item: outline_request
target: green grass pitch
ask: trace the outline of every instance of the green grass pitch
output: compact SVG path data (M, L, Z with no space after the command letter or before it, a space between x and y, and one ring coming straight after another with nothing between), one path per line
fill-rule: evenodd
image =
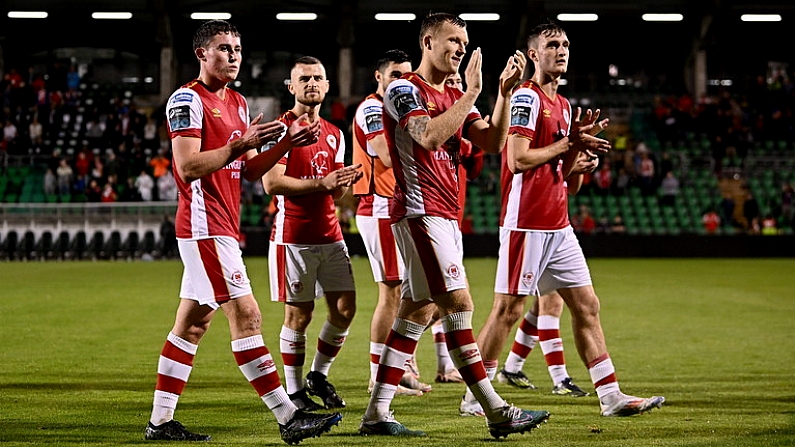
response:
M331 371L330 380L348 403L342 423L329 434L301 442L306 446L472 446L511 445L555 446L795 446L795 259L591 259L589 263L602 306L602 321L622 390L637 395L663 394L668 400L662 409L631 418L601 418L596 397L570 398L553 395L540 348L532 353L524 370L540 390L523 391L495 382L495 389L518 407L549 410L553 417L538 430L497 442L490 438L483 419L459 417L456 407L465 388L459 384L435 384L433 391L421 397L397 397L392 405L396 418L411 428L427 431L429 438L411 439L360 437L356 431L368 399L368 327L377 292L365 258L353 259L358 295L358 312L347 342ZM54 445L77 446L153 445L142 441L142 430L149 416L158 356L176 309L181 263L180 262L38 262L0 263L0 446ZM238 370L231 354L226 319L219 313L200 348L191 378L177 408L177 418L191 429L213 435L212 446L283 445L273 417ZM250 258L245 261L263 312L265 340L279 366L278 340L283 305L269 301L266 258ZM495 259L466 259L466 266L476 304L474 323L477 332L490 309ZM566 313L561 325L569 371L579 385L592 392L591 382L575 351ZM418 360L424 381L433 381L436 366L430 332L420 342ZM326 313L320 301L308 336L313 340Z

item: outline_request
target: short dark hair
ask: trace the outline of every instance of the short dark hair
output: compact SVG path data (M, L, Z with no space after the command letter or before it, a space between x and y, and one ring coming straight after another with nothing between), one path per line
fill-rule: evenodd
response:
M195 33L193 41L193 50L204 47L209 44L209 43L215 35L229 33L236 37L240 38L240 34L235 26L228 22L223 20L211 20L203 23Z
M465 29L467 25L465 21L456 15L448 13L439 12L437 13L429 13L423 20L420 30L419 40L420 48L423 49L423 39L425 35L434 32L445 23L448 23Z
M375 69L380 72L388 65L391 63L395 63L400 64L406 62L411 62L409 55L401 50L397 49L387 50L377 61L376 64Z
M322 65L322 63L318 58L311 56L303 56L296 58L291 68L295 68L295 66L300 65L314 65L318 64Z
M534 27L530 32L527 39L527 45L528 49L533 47L539 37L543 36L548 37L552 37L566 34L565 30L558 24L549 20Z

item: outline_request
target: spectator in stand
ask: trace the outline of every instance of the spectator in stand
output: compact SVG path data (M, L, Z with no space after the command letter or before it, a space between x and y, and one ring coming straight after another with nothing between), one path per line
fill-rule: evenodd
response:
M57 188L57 178L55 174L52 169L48 168L44 175L43 182L43 186L44 192L46 196L52 196L56 194Z
M140 197L142 201L148 202L153 200L153 191L155 184L153 178L145 171L147 170L142 170L134 182L134 185L137 190Z
M28 133L30 140L31 146L38 148L43 144L42 137L43 139L43 125L39 122L37 114L34 114L31 122L28 127Z
M143 129L143 135L142 148L154 150L158 149L160 145L157 124L152 116L148 117Z
M655 170L654 162L650 156L649 151L639 152L638 173L638 177L642 194L646 196L652 195L654 194Z
M721 224L721 219L717 212L714 208L711 208L703 215L702 220L705 230L707 234L716 234Z
M155 181L156 182L169 171L169 168L171 163L165 154L167 149L159 149L157 155L150 159L148 163ZM159 189L155 188L154 193L153 200L162 200L159 196Z
M761 223L761 235L775 235L779 234L779 229L778 231L776 219L770 214L767 214Z
M611 191L613 195L621 196L626 195L630 182L630 177L627 172L626 168L623 166L619 168L612 185L611 186Z
M90 172L90 178L97 180L98 183L104 184L104 181L106 178L104 163L102 161L100 157L94 157L92 165Z
M80 179L87 179L91 168L90 152L86 146L85 146L77 153L77 157L74 164L76 176Z
M100 187L96 179L91 179L86 187L84 191L87 202L95 203L100 202L102 193L102 189Z
M103 203L113 203L118 200L118 196L111 183L106 183L103 188L101 194L100 201Z
M660 201L660 205L665 206L675 206L676 199L680 192L680 184L678 178L675 176L673 171L668 171L661 182L661 189L662 195Z
M594 191L599 195L605 196L609 193L613 182L613 177L610 162L605 160L601 167L593 175L593 179Z
M753 234L758 234L760 230L760 208L757 200L750 189L746 187L745 192L745 199L743 203L743 215L745 219L745 228L748 233Z
M2 149L9 153L13 154L16 149L16 145L18 134L17 128L11 120L7 118L4 125L3 130L3 138L1 143Z
M616 214L613 218L609 231L611 233L618 234L625 233L626 229L624 221L620 214Z
M58 190L59 194L63 196L71 194L72 186L74 179L74 171L65 158L62 158L56 171Z
M169 170L171 162L166 156L166 149L159 149L157 155L150 160L148 164L152 169L152 174L155 179L157 179L166 174Z
M585 205L580 205L578 214L575 218L573 224L575 232L582 234L589 235L594 233L596 228L596 222L591 214L589 207Z
M178 190L175 180L171 171L170 170L156 179L156 183L158 192L158 200L163 201L176 201Z

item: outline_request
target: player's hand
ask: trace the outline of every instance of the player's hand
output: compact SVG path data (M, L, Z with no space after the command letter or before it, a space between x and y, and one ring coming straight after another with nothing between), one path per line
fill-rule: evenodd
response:
M482 53L480 48L478 46L471 55L464 73L464 79L466 87L466 93L473 92L477 97L482 89Z
M259 123L264 115L260 113L253 119L243 135L240 139L242 143L241 147L246 150L253 149L258 149L267 143L278 139L284 131L284 125L277 121L273 121L266 123Z
M526 64L526 57L522 52L517 50L508 60L506 66L500 76L500 94L505 97L509 97L512 93L514 87L518 84L522 77Z
M341 187L349 187L363 177L363 173L359 170L362 166L360 163L355 165L347 166L332 172L321 180L321 183L327 191L335 190Z
M584 117L582 115L582 109L578 107L571 125L571 131L569 135L569 141L573 149L580 151L587 151L603 153L608 152L611 148L609 141L604 139L599 138L589 134L595 128L594 117L594 113L589 109L586 110Z
M595 171L599 164L599 160L597 156L593 153L589 151L584 151L579 153L576 161L572 168L571 174L575 174L590 173Z
M593 114L594 127L589 131L589 134L595 136L601 132L608 126L609 120L608 118L603 119L599 122L599 118L601 111L600 109L596 109Z
M321 129L320 119L313 123L308 122L308 116L305 112L288 127L285 137L289 138L289 142L293 147L298 146L305 146L313 144L318 141Z

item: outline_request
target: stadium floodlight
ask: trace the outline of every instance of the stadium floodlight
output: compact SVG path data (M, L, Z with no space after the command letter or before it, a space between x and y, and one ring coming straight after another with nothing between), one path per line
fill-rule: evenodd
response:
M557 19L560 21L598 21L598 15L591 13L562 13L557 15Z
M500 15L496 13L463 13L458 16L463 20L466 21L499 21Z
M313 21L317 19L317 13L293 13L285 12L283 13L278 13L276 16L277 20L284 21Z
M229 20L231 17L231 13L223 12L195 12L190 15L190 19L199 20Z
M740 19L744 22L778 22L782 20L781 14L743 14Z
M412 13L378 13L373 17L379 21L412 21L416 19L416 15Z
M133 14L129 12L92 12L92 19L131 19Z
M48 17L48 13L43 11L9 11L7 14L8 18L39 18L39 19Z
M647 13L642 15L642 20L646 21L669 22L677 22L683 20L683 15L676 13L672 14L666 13Z

